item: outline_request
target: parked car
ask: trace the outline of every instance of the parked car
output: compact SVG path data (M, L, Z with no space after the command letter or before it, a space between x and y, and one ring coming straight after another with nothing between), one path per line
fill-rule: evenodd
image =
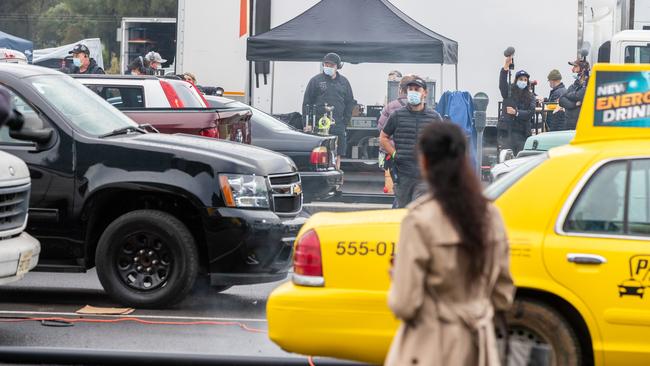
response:
M37 240L24 231L27 221L28 205L30 193L30 178L28 169L25 163L16 157L0 151L0 284L4 284L18 280L35 267L38 261L40 253L40 245ZM0 136L8 133L8 127L1 127Z
M302 187L296 165L286 156L252 146L191 135L148 133L89 89L66 75L49 69L27 65L0 64L0 82L10 88L22 103L25 122L23 129L1 137L0 150L13 154L26 162L32 178L28 231L41 241L42 252L37 269L45 271L83 272L95 266L100 280L108 294L124 305L142 307L162 307L182 300L191 289L198 274L209 276L211 284L221 291L229 286L276 281L285 278L292 259L292 242L304 219L296 218L302 208Z
M515 158L508 158L491 168L490 173L490 181L494 181L501 178L519 166L525 163L529 158L546 152L552 148L568 144L572 140L575 135L575 130L568 130L566 131L559 131L542 133L528 137L525 143L523 150L520 151ZM509 157L513 154L505 155Z
M0 62L11 63L18 63L27 64L28 60L25 54L19 51L14 50L6 48L0 48Z
M95 75L73 75L73 77L88 87L139 124L152 126L162 133L184 133L214 138L219 138L247 144L251 143L250 112L248 108L234 108L227 111L208 108L207 102L202 94L198 92L195 86L185 81L147 76Z
M252 112L251 123L252 135L251 144L284 154L290 157L297 165L303 185L306 200L321 199L332 196L340 192L343 182L343 172L335 167L335 154L337 141L335 136L324 136L304 133L273 117L257 109L238 101L222 97L205 95L205 97L210 106L219 110L248 109Z

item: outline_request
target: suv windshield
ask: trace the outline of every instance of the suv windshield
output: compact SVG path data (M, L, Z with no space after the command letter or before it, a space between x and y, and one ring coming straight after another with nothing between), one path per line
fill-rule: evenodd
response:
M63 75L40 75L28 78L31 85L56 109L67 117L74 127L91 135L97 136L109 133L115 130L127 127L137 127L137 124L92 91L73 79Z
M548 159L548 153L544 153L533 157L530 157L528 161L524 163L490 185L485 189L484 194L489 200L494 201L501 195L522 178L536 167Z

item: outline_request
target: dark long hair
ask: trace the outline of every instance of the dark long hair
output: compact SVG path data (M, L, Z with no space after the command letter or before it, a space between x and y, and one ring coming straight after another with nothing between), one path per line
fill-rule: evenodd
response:
M487 200L482 193L482 187L470 163L467 153L466 137L460 128L454 124L449 122L430 123L422 132L419 142L419 149L426 163L426 170L425 175L435 197L440 204L443 210L459 234L464 248L469 256L469 279L476 279L482 274L486 261L487 233L488 229Z

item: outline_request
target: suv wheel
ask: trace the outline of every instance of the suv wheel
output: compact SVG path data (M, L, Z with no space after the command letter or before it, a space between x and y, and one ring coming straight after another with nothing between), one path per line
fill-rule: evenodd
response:
M96 263L99 280L108 294L116 300L127 306L142 307L161 307L174 304L182 300L193 287L198 271L198 255L193 236L182 222L170 214L154 210L138 210L120 216L108 226L100 238L96 253Z
M540 360L541 364L558 366L581 365L581 346L570 324L554 309L543 303L526 299L516 300L508 315L507 320L509 331L509 342L510 346L509 359L515 359L525 356L532 350L531 358L546 358L547 362ZM529 361L536 364L533 360L523 361L525 365Z

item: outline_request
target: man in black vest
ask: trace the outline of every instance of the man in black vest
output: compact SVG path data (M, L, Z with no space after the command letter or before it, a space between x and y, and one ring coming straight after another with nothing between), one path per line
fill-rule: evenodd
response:
M397 180L394 189L397 201L397 207L402 208L407 206L410 202L427 193L428 187L421 179L416 149L418 138L421 130L429 123L442 121L441 116L426 104L427 88L426 81L416 75L407 85L407 106L399 109L392 113L380 135L380 144L387 154L387 160L393 160L393 168L396 172ZM394 142L394 148L390 141L391 136Z

